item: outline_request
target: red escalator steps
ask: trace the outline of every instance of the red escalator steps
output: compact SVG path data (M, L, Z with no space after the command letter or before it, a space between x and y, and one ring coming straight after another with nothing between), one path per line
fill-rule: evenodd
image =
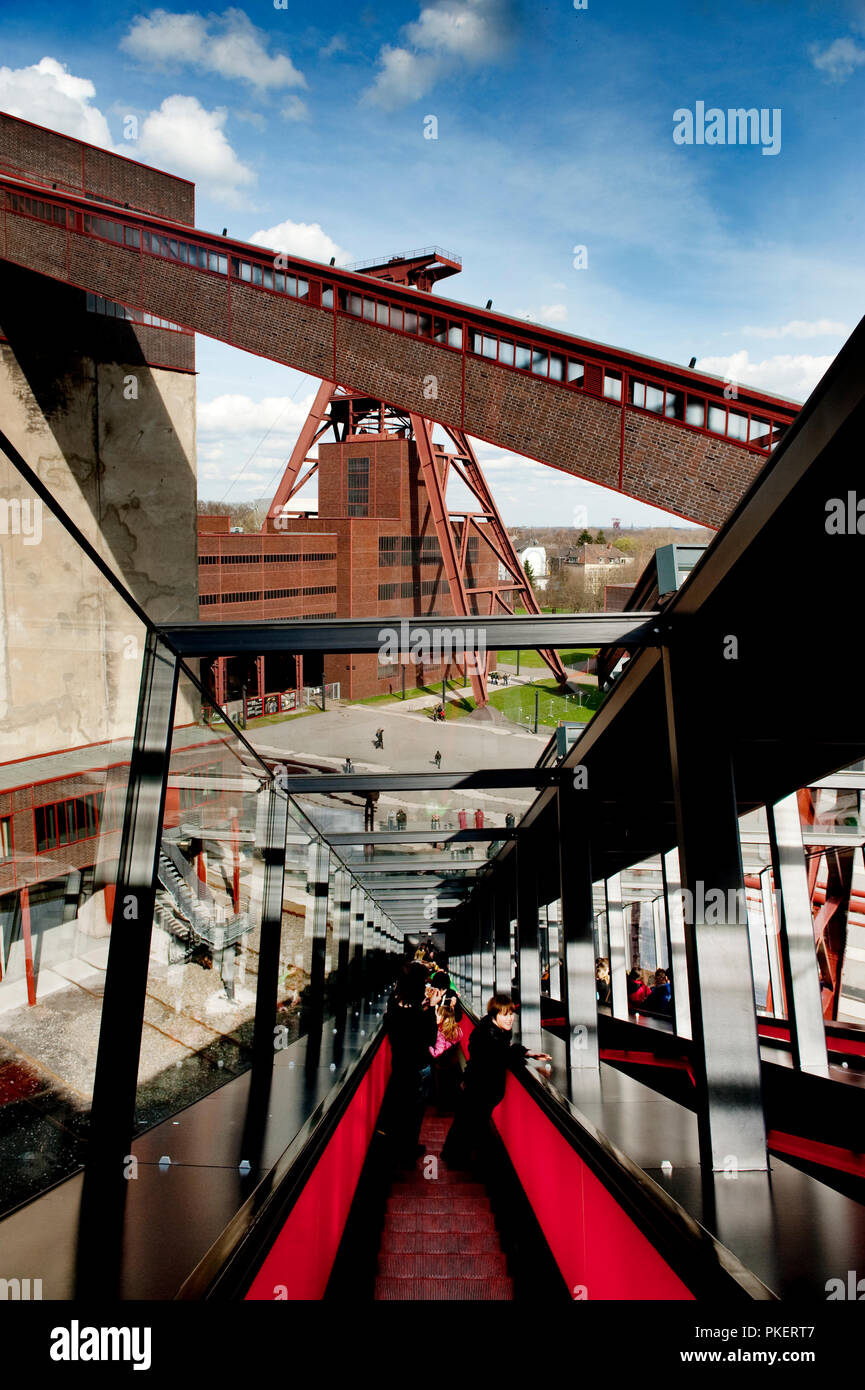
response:
M513 1286L511 1278L472 1279L400 1278L380 1277L375 1280L375 1299L385 1301L513 1301Z
M485 1252L473 1254L455 1254L444 1260L431 1260L428 1253L421 1251L383 1253L379 1258L378 1273L380 1277L411 1278L431 1278L438 1283L452 1279L474 1279L507 1278L508 1274L506 1257L503 1252Z
M380 1248L380 1256L398 1253L424 1252L429 1255L498 1253L502 1249L498 1232L494 1229L489 1231L476 1233L441 1231L434 1233L427 1233L414 1230L410 1231L384 1230Z

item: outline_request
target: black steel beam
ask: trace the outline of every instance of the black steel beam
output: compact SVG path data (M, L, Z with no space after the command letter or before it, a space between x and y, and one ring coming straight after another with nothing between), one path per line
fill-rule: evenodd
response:
M490 768L482 770L449 772L361 773L347 773L292 775L280 776L279 786L291 795L348 791L363 794L374 791L477 789L543 788L557 785L561 774L556 770L519 767L521 768ZM444 832L436 837L442 840L447 838L448 832ZM504 834L493 838L507 838Z
M238 624L225 622L166 625L164 635L182 656L193 658L267 653L276 651L341 653L378 652L386 642L409 655L413 649L442 651L456 657L468 649L555 649L576 646L638 646L655 644L661 640L656 611L629 613L583 613L567 615L459 616L437 619L417 617L389 622L381 618L310 621L276 620Z

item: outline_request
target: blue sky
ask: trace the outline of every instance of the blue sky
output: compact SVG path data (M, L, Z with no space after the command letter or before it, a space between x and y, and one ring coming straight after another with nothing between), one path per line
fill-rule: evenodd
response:
M196 179L198 225L340 262L436 243L463 255L464 273L446 283L445 293L604 341L708 370L804 400L860 317L865 297L862 156L865 115L865 0L789 4L787 0L741 0L729 7L703 0L652 6L630 0L518 4L515 0L411 0L365 6L303 0L199 10L187 5L135 9L86 1L70 7L35 2L0 17L0 108ZM199 338L199 471L201 495L241 500L272 493L317 382ZM591 524L658 522L661 513L488 446L478 447L507 523L558 524L584 507ZM781 110L781 148L764 156L759 145L678 145L673 141L674 111L707 107ZM573 268L574 246L588 247L588 268ZM428 115L438 118L438 139L423 138ZM136 139L123 139L134 115Z

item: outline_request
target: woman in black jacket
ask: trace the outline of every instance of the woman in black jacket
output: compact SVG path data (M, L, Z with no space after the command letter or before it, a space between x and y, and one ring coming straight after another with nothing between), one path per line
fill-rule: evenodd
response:
M384 1027L390 1042L392 1063L391 1078L379 1118L378 1130L392 1139L399 1158L414 1162L425 1101L425 1082L431 1063L429 1048L436 1042L437 1028L435 1010L423 1007L428 970L418 962L412 962L403 969L385 1012Z
M511 1043L511 1035L515 1014L515 1007L511 996L505 993L495 993L488 1003L486 1016L472 1032L468 1045L469 1061L466 1068L454 1118L442 1151L442 1158L451 1169L464 1169L470 1166L474 1153L483 1149L493 1111L504 1097L507 1073L527 1057L539 1060L549 1060L549 1055L530 1052L520 1045Z

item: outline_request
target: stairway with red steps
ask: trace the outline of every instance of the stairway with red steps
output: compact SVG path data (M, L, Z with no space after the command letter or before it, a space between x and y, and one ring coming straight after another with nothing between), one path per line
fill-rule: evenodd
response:
M375 1283L375 1299L390 1301L445 1300L454 1301L513 1301L513 1286L487 1189L467 1173L449 1170L440 1155L452 1119L427 1109L419 1138L424 1150L412 1170L404 1170L392 1184L386 1205Z

